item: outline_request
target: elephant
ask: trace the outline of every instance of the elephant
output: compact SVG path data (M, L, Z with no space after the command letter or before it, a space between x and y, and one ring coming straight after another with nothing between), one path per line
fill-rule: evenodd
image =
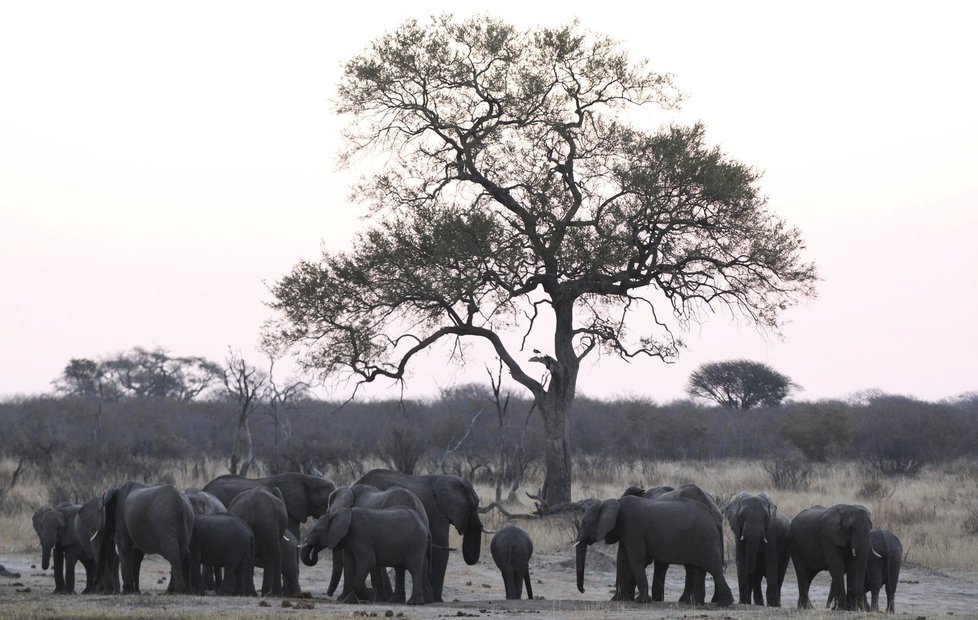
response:
M279 488L286 507L288 521L287 526L298 541L300 537L300 524L306 521L309 517L318 518L327 512L329 495L335 490L335 485L329 480L320 476L291 472L263 478L252 479L230 474L219 476L205 485L203 490L217 497L225 506L229 506L236 495L244 490L257 487L269 489Z
M75 564L80 561L84 566L86 573L86 586L83 593L95 592L95 572L94 557L84 553L75 532L74 521L80 507L79 505L63 504L54 508L42 507L35 512L32 518L33 526L39 538L42 550L42 568L47 571L53 551L54 559L54 573L55 587L54 594L75 594Z
M281 578L278 588L282 596L298 596L302 594L298 578L298 571L299 553L298 549L299 541L287 528L284 535L279 541L282 559ZM264 558L255 565L266 569Z
M886 612L895 613L895 591L898 583L903 551L899 539L889 530L873 528L870 533L872 553L869 558L867 567L865 591L871 593L871 601L870 610L879 612L879 591L885 587L887 602ZM831 593L826 607L833 603Z
M865 594L866 573L871 549L871 537L872 523L869 511L861 505L838 504L828 508L817 506L804 510L792 519L789 530L788 545L790 556L797 576L799 595L798 608L813 608L808 593L811 581L818 572L828 569L831 575L830 602L840 609L849 610L865 610Z
M277 487L270 490L260 486L250 488L239 493L228 505L228 512L244 520L253 531L255 544L255 565L263 567L262 595L280 595L282 590L281 581L283 564L282 545L287 528L288 516L285 504L281 493ZM252 580L248 580L248 594L256 594Z
M228 512L226 504L213 494L194 488L187 488L183 492L190 502L195 515L203 515L222 514Z
M118 549L122 575L122 592L126 594L139 593L139 578L141 563L145 554L159 554L170 563L171 573L167 593L187 593L190 588L189 569L190 545L193 529L194 515L189 500L171 485L148 486L137 482L128 482L118 487L110 489L103 495L102 504L106 533L99 552L99 565L103 566L110 560L113 543Z
M119 565L119 557L113 544L103 565L97 561L105 533L105 517L102 507L102 496L96 496L83 503L74 518L73 525L76 537L82 549L82 555L92 558L95 569L95 593L102 594L117 594L120 590Z
M464 562L470 565L476 564L480 558L482 534L485 530L478 513L479 499L470 482L457 476L446 474L410 475L383 469L374 469L365 474L355 483L371 485L383 491L395 485L405 488L416 494L425 508L430 530L432 545L429 573L433 602L442 602L442 593L449 552L449 525L454 526L463 539L462 549Z
M522 589L525 582L528 599L533 599L531 580L528 567L529 560L533 552L533 543L527 532L520 528L512 525L507 525L499 530L493 537L490 544L490 553L495 563L501 572L504 583L506 599L517 600L522 599Z
M708 508L713 515L722 543L723 539L723 520L722 513L714 497L693 484L684 484L676 488L669 486L663 486L646 489L632 485L624 492L623 496L631 495L651 499L669 500L683 498L698 501ZM705 571L694 566L687 566L684 588L678 602L703 604L705 600ZM650 589L650 597L652 601L664 601L665 579L669 564L656 558L653 562L653 579ZM626 570L621 574L616 586L616 591L612 601L633 600L635 595L635 584L631 577L630 572ZM624 567L628 565L625 548L619 546L617 562L619 566ZM715 603L718 592L715 588L713 600Z
M761 584L762 579L766 579L767 605L773 607L780 607L780 594L789 561L787 545L790 522L786 516L778 512L776 503L765 493L756 496L742 491L732 498L723 511L736 541L736 557L739 591L739 604L752 604L764 605Z
M713 577L716 591L715 602L722 607L733 603L733 595L723 576L723 551L722 532L716 528L716 518L711 508L698 500L682 497L666 500L626 496L619 499L611 499L590 505L583 514L577 537L577 584L580 592L584 593L584 571L588 546L602 539L608 544L619 543L619 548L625 547L625 564L619 563L617 570L619 583L632 578L638 587L637 602L650 602L649 587L645 567L654 560L691 566L705 571Z
M315 565L317 553L324 548L339 549L343 552L344 578L348 594L339 600L346 602L357 602L370 599L365 594L365 578L374 567L401 566L410 573L412 581L412 593L407 603L412 605L425 603L423 583L431 548L430 533L419 514L413 510L401 507L378 509L353 507L341 508L322 517L306 536L301 556L304 563L310 566Z
M247 581L253 578L255 551L255 541L251 528L238 516L226 513L195 515L190 548L190 563L191 591L195 594L203 594L205 589L201 574L201 566L225 568L225 577L216 587L217 594L222 596L243 595L248 594Z
M187 488L183 492L190 502L195 515L207 515L227 513L226 505L213 494L194 488ZM200 574L202 579L202 589L207 590L215 590L221 581L221 569L205 564Z
M338 487L329 498L329 511L333 512L342 508L359 507L381 509L396 507L410 508L419 514L427 528L429 524L424 505L415 493L403 487L393 486L383 491L373 486L364 484ZM387 575L381 571L375 573L372 577L376 576L379 581L374 583L374 588L380 588L385 595L390 594L390 602L404 602L406 596L404 584L404 569L396 569L396 586L391 595ZM338 584L343 569L342 552L334 549L331 579L326 594L332 596ZM426 577L424 585L426 602L433 602L430 580Z

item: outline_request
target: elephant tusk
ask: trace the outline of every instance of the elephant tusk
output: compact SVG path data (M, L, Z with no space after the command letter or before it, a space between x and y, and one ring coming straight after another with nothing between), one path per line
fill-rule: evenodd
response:
M579 541L576 541L572 546L572 548L576 547L581 543L580 539Z
M90 542L94 542L94 540L99 533L99 532L97 529L92 535L90 538Z
M287 542L289 542L289 540L287 536L283 535L282 539Z
M853 547L852 551L852 555L855 559L856 555L856 551Z
M492 534L496 533L496 530L490 529L483 527L482 532L486 534Z
M764 539L763 537L763 541L766 545L768 542L768 541L766 537Z
M742 541L744 541L746 536L742 535L739 540Z
M884 557L881 555L873 549L872 551L875 556L882 559Z

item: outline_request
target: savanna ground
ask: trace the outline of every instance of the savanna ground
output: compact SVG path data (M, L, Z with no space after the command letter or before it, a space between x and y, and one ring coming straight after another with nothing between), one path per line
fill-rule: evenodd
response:
M489 537L484 538L482 558L476 566L466 566L457 552L450 557L443 604L415 607L395 605L341 605L324 596L330 563L325 555L317 568L301 567L300 580L310 598L274 599L162 596L170 568L155 555L144 562L141 583L144 594L137 596L54 596L51 571L41 571L39 547L30 522L31 508L45 503L44 481L28 478L11 491L10 505L21 508L0 514L0 564L20 577L0 576L0 617L33 618L67 617L228 618L284 616L309 617L396 617L426 619L450 617L551 618L700 618L777 617L820 618L838 614L822 609L804 612L793 609L797 596L793 570L790 566L781 598L787 607L772 610L746 606L693 608L675 603L643 605L608 602L614 582L614 547L597 544L589 550L584 593L576 591L573 545L576 527L571 515L515 519L534 539L535 551L531 564L535 601L504 601L501 578L488 553ZM871 510L875 525L894 531L904 543L905 563L897 593L898 617L978 617L978 464L963 462L927 467L916 478L879 478L868 475L858 464L822 465L812 473L809 489L773 491L769 475L758 461L682 461L601 471L579 466L574 497L616 498L629 483L648 486L694 482L725 500L738 491L769 491L788 517L813 504L862 503ZM200 486L224 470L215 463L192 476L186 467L176 467L167 475L179 487ZM672 569L667 580L666 599L675 601L682 588L682 569ZM829 576L822 572L812 586L812 601L826 600ZM727 532L728 565L726 579L736 595L736 571L732 557L733 539ZM500 527L506 520L496 511L483 516L488 528ZM530 500L507 506L511 512L531 513ZM0 461L0 475L13 467L12 462ZM484 499L493 497L491 489L476 487ZM83 571L79 565L76 578L83 583Z

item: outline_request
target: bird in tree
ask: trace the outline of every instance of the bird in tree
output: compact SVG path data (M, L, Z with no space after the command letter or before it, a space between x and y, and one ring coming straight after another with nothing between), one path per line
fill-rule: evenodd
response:
M757 406L777 407L798 386L789 378L765 364L748 360L731 360L733 361L714 362L703 364L692 373L687 384L687 393L692 396L714 401L724 408L735 410L747 410Z
M631 60L619 42L572 25L522 30L494 18L439 16L425 22L407 21L346 63L336 97L338 112L348 120L340 163L367 170L351 195L369 208L370 220L349 249L302 262L272 286L274 316L265 336L292 349L306 366L328 376L345 374L360 383L386 379L402 381L412 360L428 348L441 344L450 356L462 341L484 343L533 398L545 428L543 500L552 503L570 500L571 476L567 421L583 360L598 352L621 357L673 359L682 345L681 330L707 310L723 307L741 313L764 328L777 329L780 311L812 293L817 270L801 256L804 245L799 232L772 214L758 188L758 172L707 144L703 125L667 126L651 132L637 125L634 113L642 108L675 109L680 98L671 78ZM529 340L543 352L527 357L524 347Z

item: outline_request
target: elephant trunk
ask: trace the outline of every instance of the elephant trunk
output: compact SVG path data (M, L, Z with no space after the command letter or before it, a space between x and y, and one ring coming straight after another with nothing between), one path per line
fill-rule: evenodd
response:
M475 511L469 519L468 527L464 530L462 548L463 554L463 558L466 564L471 565L478 563L480 557L482 544L481 540L484 527L477 513Z
M745 538L744 542L745 554L745 570L747 575L755 575L757 568L758 555L761 545L761 534L755 535L748 534Z
M333 552L332 570L331 577L327 591L327 596L332 596L335 592L339 584L339 582L343 569L342 552L334 549Z
M300 555L302 562L307 566L312 567L317 565L319 549L315 544L305 544L302 548Z
M42 569L46 570L49 568L51 551L54 543L47 542L43 542L42 545L42 564L41 562Z
M588 545L581 541L576 544L576 558L577 580L577 587L580 593L584 593L584 574L587 551Z
M849 610L863 610L867 607L865 596L865 578L868 565L869 557L872 552L869 533L860 532L854 534L851 540L851 547L850 556L847 560L846 578L847 584L847 598L846 605Z

